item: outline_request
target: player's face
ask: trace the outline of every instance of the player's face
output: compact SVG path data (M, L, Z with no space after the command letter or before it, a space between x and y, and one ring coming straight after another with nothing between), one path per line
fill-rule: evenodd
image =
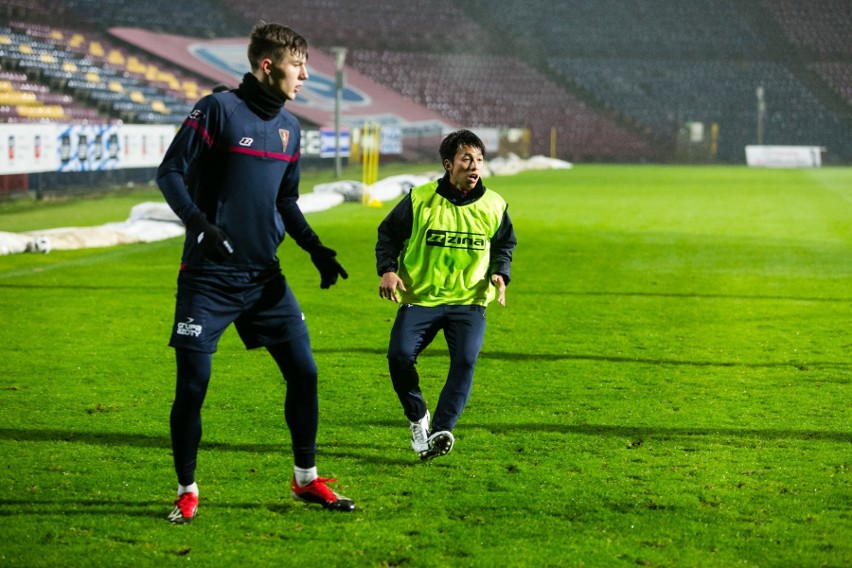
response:
M265 85L269 91L286 100L294 100L304 81L308 79L307 62L307 54L288 52L282 60L275 64L269 59L264 59L261 65L264 72Z
M484 158L482 152L477 148L469 146L462 146L457 151L452 162L449 160L444 160L444 165L445 169L449 174L449 180L453 186L463 191L469 191L475 187L480 178L482 167L484 163Z

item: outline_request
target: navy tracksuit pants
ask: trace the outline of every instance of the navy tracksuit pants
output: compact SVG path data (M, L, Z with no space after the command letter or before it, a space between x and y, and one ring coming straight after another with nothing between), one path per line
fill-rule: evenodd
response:
M420 387L420 380L416 365L418 356L434 339L439 331L443 330L449 351L450 363L448 374L432 418L432 431L452 431L469 399L475 366L483 343L486 326L485 317L485 307L477 305L428 307L404 304L399 309L391 332L387 357L393 386L409 421L417 421L425 415L428 408Z
M287 384L284 406L285 419L290 431L295 465L304 468L315 467L318 410L317 370L311 351L309 337L306 333L290 341L267 347L282 373ZM210 381L212 354L177 348L176 352L177 370L177 381L175 397L170 416L171 435L175 469L180 484L188 485L195 481L196 461L202 433L201 410Z

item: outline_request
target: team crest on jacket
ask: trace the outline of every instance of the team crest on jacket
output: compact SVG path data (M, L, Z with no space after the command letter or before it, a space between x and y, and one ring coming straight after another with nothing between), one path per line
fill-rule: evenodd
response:
M283 147L282 151L286 151L289 139L290 134L288 130L284 129L279 129L278 131L281 138L282 143Z

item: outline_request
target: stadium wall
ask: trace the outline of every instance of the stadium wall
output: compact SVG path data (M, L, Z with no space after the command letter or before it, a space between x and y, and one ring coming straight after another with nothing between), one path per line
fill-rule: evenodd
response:
M112 123L94 124L32 123L0 123L0 197L26 193L31 190L39 194L63 191L76 187L93 187L134 183L150 183L156 178L156 172L177 130L175 125L133 125ZM336 141L334 128L302 129L300 159L303 168L328 167L330 159L336 158ZM396 127L381 127L381 154L383 158L397 157L403 154L404 144L401 130ZM350 130L341 130L340 158L348 161L350 154ZM433 150L438 146L436 142L429 147Z
M7 123L0 126L0 197L23 193L33 190L40 194L48 188L53 191L73 186L88 185L120 184L153 179L153 172L162 160L175 132L175 127L167 125L129 125L110 123L96 124L36 123Z

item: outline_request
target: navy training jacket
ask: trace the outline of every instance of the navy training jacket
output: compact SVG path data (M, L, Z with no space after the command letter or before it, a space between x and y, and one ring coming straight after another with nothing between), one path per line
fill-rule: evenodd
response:
M319 245L319 239L308 224L298 206L300 131L298 120L284 108L274 117L266 121L253 112L235 91L207 95L199 100L176 134L158 170L158 184L168 204L184 223L200 212L227 234L235 252L222 264L214 263L202 255L197 244L197 235L187 231L182 258L182 268L218 271L261 270L278 263L277 250L287 233L303 248L309 252Z

